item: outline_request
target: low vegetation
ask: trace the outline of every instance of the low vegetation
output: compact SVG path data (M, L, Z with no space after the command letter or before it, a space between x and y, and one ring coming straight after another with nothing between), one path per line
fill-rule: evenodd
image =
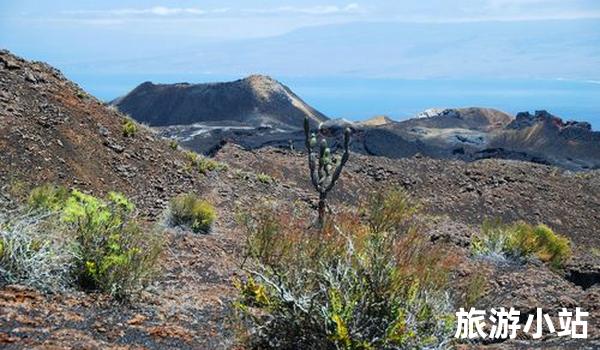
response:
M462 305L465 309L469 309L475 306L476 302L480 300L482 296L486 294L486 291L488 283L488 277L482 272L479 271L466 278L466 280L462 289Z
M123 136L128 137L134 137L137 132L137 126L135 122L129 118L125 118L125 119L122 126L122 132Z
M51 211L61 210L69 196L69 191L66 187L49 184L45 184L35 188L30 193L28 199L28 207L34 210Z
M200 156L196 153L191 151L186 152L186 156L189 162L188 167L189 170L193 169L197 169L200 173L205 175L212 171L226 171L228 168L226 164L222 163L206 157Z
M6 186L6 191L8 196L13 200L21 200L24 198L26 198L29 193L27 184L21 180L15 178L11 178L8 182Z
M60 186L44 185L31 191L25 213L0 223L0 270L5 282L27 284L43 290L59 290L75 285L84 289L99 290L120 299L127 298L145 285L152 276L163 245L160 236L152 230L143 230L135 216L135 209L132 203L120 193L110 193L105 200L74 190L70 192Z
M471 249L474 255L487 257L496 260L504 260L522 262L532 257L535 257L544 262L557 269L561 268L571 255L570 241L566 237L556 234L548 226L541 224L534 226L524 222L519 222L512 224L503 224L497 221L486 221L482 226L481 234L473 239L471 245Z
M172 225L186 227L195 232L208 233L210 230L217 216L215 208L207 201L200 198L194 194L190 193L180 195L171 200L169 208L169 220Z
M27 285L45 291L56 291L66 289L73 281L70 274L73 264L74 257L68 246L68 238L63 231L59 229L56 220L47 214L34 213L25 213L9 219L0 220L0 283L17 283Z
M321 227L307 225L306 213L298 209L282 212L269 207L256 209L252 215L243 215L243 222L248 231L246 258L242 266L247 275L236 283L239 293L236 309L243 325L241 332L246 347L257 349L363 349L442 348L448 346L454 330L454 309L449 290L449 280L452 268L456 265L456 257L428 241L419 233L413 218L418 208L403 191L395 190L384 194L376 194L360 212L344 212L328 218Z
M75 276L80 285L86 289L99 290L106 292L118 298L124 298L145 284L152 275L156 261L163 246L158 235L141 229L133 215L134 207L132 203L122 195L114 192L109 193L106 199L102 200L75 190L68 199L62 214L62 219L73 231L75 235Z
M204 157L198 160L197 166L200 173L205 174L212 171L223 171L227 170L227 165L209 158Z
M270 175L263 173L258 173L260 174L256 174L256 179L260 182L264 184L269 184L273 182L274 182L274 180Z

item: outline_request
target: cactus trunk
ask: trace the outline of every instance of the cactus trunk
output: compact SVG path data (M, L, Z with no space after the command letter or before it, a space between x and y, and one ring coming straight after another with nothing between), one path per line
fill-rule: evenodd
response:
M309 168L311 181L316 190L319 194L318 211L318 223L322 228L325 218L327 205L326 200L328 194L334 186L341 174L342 169L349 157L349 146L351 130L347 128L344 133L344 152L339 162L335 160L325 138L321 138L320 142L317 141L317 135L311 132L308 118L305 118L304 124L305 136L305 142L308 155ZM318 151L312 150L318 146ZM322 128L319 127L319 135Z
M318 210L318 223L320 227L323 227L326 213L326 193L320 193L319 195Z

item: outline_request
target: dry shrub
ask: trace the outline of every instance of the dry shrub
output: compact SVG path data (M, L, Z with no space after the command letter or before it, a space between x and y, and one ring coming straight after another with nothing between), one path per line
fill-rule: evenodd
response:
M51 214L29 213L6 219L0 220L0 283L17 283L27 285L43 291L59 291L67 288L72 281L70 272L73 265L73 255L69 248L68 239L55 218Z
M349 211L333 215L320 230L310 226L305 218L310 216L299 210L280 211L267 207L258 208L243 220L248 231L246 262L243 267L247 272L246 277L235 284L241 292L236 306L244 325L246 345L251 348L296 349L358 349L443 348L449 343L453 329L453 309L447 289L450 274L456 263L455 257L422 237L412 220L418 209L402 191L394 190L383 195L377 193L360 213ZM399 212L392 211L394 205Z

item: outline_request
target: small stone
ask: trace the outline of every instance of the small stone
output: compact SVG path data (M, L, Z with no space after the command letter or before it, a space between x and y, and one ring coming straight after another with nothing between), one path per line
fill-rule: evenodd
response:
M26 73L25 74L25 80L33 83L37 83L37 80L33 74L34 73L28 72Z

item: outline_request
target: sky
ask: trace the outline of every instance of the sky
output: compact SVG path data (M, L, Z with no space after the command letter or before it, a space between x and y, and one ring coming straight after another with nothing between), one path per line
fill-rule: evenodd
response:
M546 107L600 124L600 29L600 0L429 0L411 1L389 0L226 1L131 0L111 1L56 0L52 1L0 0L0 46L28 59L45 61L61 69L65 74L102 99L109 100L123 94L143 81L168 82L186 81L195 82L236 79L254 73L271 75L285 83L326 114L360 117L381 113L403 116L425 106L485 103L513 112L527 107L524 98L532 94L532 108ZM418 82L412 105L403 107L385 99L410 91L411 82ZM477 97L477 93L486 93L486 98ZM346 86L357 87L350 92Z

